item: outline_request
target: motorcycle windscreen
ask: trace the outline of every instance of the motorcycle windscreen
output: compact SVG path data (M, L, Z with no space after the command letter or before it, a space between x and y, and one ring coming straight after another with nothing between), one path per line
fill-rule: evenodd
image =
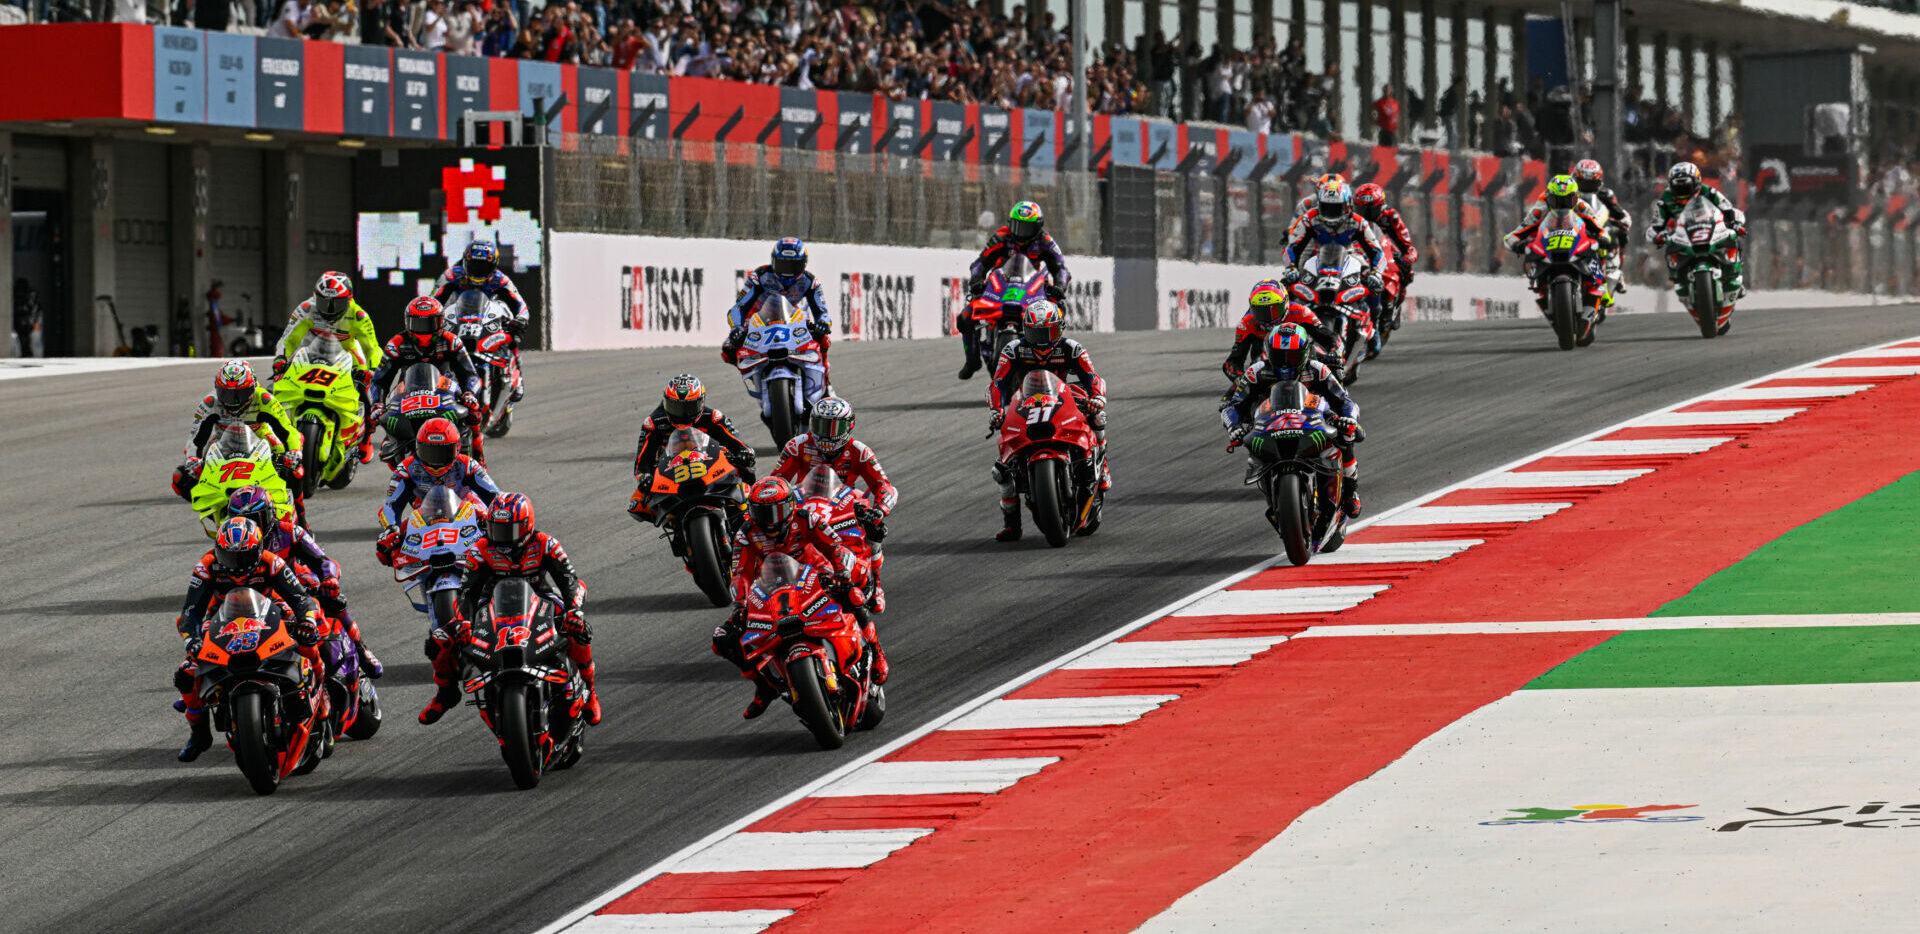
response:
M463 292L457 300L454 310L457 318L464 322L469 320L477 322L483 320L489 298L483 291L476 289Z
M419 511L422 519L429 523L453 520L459 513L462 503L449 486L436 485L429 491L420 504Z
M842 485L835 471L823 464L812 469L802 481L799 488L799 494L803 500L818 499L833 501L841 489Z
M772 294L763 298L748 324L749 329L763 328L775 325L804 326L805 322L799 311L784 295Z
M1679 216L1680 223L1691 243L1706 243L1712 239L1714 231L1721 219L1719 209L1707 203L1704 198L1696 197L1688 203Z
M239 420L223 419L220 423L210 449L215 456L224 459L244 458L253 456L255 452L266 445L265 441L247 424Z
M1028 373L1023 380L1021 390L1023 406L1057 404L1066 396L1066 386L1063 380L1050 370L1037 369Z
M495 628L510 624L525 625L529 623L538 604L538 598L530 582L521 578L509 578L496 584L489 602L489 612Z
M222 600L214 618L215 623L224 623L244 619L266 621L271 613L272 604L264 595L252 588L242 587L229 592Z
M350 367L353 359L338 339L330 333L310 331L297 350L292 362L333 366Z
M662 462L670 462L680 454L689 452L698 453L705 453L711 445L710 437L704 432L690 428L677 428L668 436L661 456Z
M1338 275L1345 265L1347 256L1347 249L1343 243L1331 242L1320 245L1317 252L1318 269L1322 275Z
M437 370L431 363L420 362L411 365L406 371L403 378L403 388L406 393L438 390L443 379Z
M788 554L772 554L763 559L754 587L761 593L762 598L782 588L793 586L801 582L806 574L806 567Z

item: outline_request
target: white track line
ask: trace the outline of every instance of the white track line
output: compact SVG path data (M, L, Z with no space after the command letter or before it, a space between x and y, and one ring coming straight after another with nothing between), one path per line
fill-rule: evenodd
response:
M1846 355L1843 359L1884 358L1920 358L1920 347L1902 347L1894 346L1853 352Z
M1826 365L1811 367L1798 371L1797 375L1815 377L1861 377L1865 378L1886 377L1900 377L1920 375L1920 364L1903 364L1897 365Z
M951 731L1041 729L1122 725L1135 720L1165 703L1178 699L1179 694L1159 694L1031 699L994 699L944 725L942 729Z
M793 913L789 910L756 909L750 910L673 913L621 914L596 915L585 918L569 929L578 934L757 934Z
M673 871L684 873L744 872L866 867L931 832L932 828L898 828L891 829L829 830L793 832L746 832L734 834L676 864Z
M556 934L591 916L598 909L758 821L809 796L863 767L942 729L1007 694L1107 644L1183 610L1215 591L1236 584L1272 567L1285 559L1274 557L1227 576L1201 590L1176 599L1085 644L1015 676L909 732L777 798L614 885L590 901L574 908L539 930L535 934ZM1357 531L1433 501L1487 477L1508 472L1545 457L1557 456L1562 449L1627 428L1631 420L1608 426L1488 470L1354 523L1349 529ZM1653 411L1667 412L1708 401L1730 398L1729 392L1781 377L1782 371L1739 383L1732 388L1697 395ZM1908 337L1874 346L1871 350L1917 341L1920 337ZM1836 354L1810 365L1844 358L1847 354Z
M1616 485L1653 472L1652 468L1635 468L1631 469L1572 471L1511 471L1470 481L1467 489L1506 489L1587 487Z
M1767 424L1779 422L1805 411L1801 408L1780 407L1740 410L1662 413L1635 419L1630 425L1636 428L1647 428Z
M997 793L1056 761L1058 757L1032 757L955 761L915 761L870 763L815 793L818 798L893 795L927 795L977 793L988 794Z
M1387 589L1387 585L1364 585L1242 590L1223 590L1208 594L1172 614L1179 616L1224 616L1338 612L1354 607Z
M1401 526L1498 523L1522 523L1536 521L1572 505L1565 502L1545 502L1539 503L1501 504L1462 506L1421 506L1380 521L1381 526Z
M1183 667L1218 667L1238 665L1284 641L1284 635L1257 637L1164 641L1115 642L1104 646L1063 666L1063 670L1140 669Z
M1838 627L1920 625L1920 613L1868 614L1764 615L1669 617L1507 622L1421 623L1311 627L1293 638L1323 638L1466 634L1514 634L1599 631L1644 631L1694 629Z
M1827 398L1845 396L1873 388L1873 383L1815 386L1774 387L1757 387L1747 386L1729 389L1694 401L1759 401ZM1629 423L1620 427L1630 427ZM1771 378L1784 378L1782 375Z
M1596 457L1694 454L1703 452L1728 441L1731 437L1706 437L1702 438L1616 440L1592 440L1570 448L1559 455L1565 457Z
M1335 552L1315 555L1311 562L1315 565L1358 565L1440 561L1483 542L1479 538L1436 541L1373 543L1348 543Z

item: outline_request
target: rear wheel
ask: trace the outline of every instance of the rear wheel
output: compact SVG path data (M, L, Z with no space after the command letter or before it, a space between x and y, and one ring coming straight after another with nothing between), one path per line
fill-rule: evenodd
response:
M1573 280L1564 277L1553 280L1549 286L1549 315L1561 350L1572 350L1575 346L1579 321L1578 307Z
M317 418L310 416L302 419L299 424L303 444L302 459L305 474L301 481L303 495L311 496L318 487L328 451L323 450L325 431Z
M715 607L727 606L731 601L728 586L727 566L730 562L723 560L724 547L721 540L720 524L713 512L696 512L688 518L684 531L688 552L688 563L697 586Z
M232 704L232 741L236 762L241 772L257 795L270 795L276 790L280 780L277 756L271 750L267 739L262 695L257 690L244 690L233 697Z
M826 695L823 675L818 658L810 655L797 660L788 668L787 675L792 688L794 709L821 747L828 750L840 748L844 742L844 728Z
M1309 521L1310 507L1306 485L1300 475L1293 473L1280 474L1272 485L1272 500L1270 504L1276 518L1276 528L1282 540L1289 563L1294 566L1304 566L1311 558L1309 539Z
M762 390L768 402L768 426L777 447L783 447L796 433L797 414L795 408L794 379L784 378L766 381Z
M1712 269L1703 266L1693 270L1691 277L1690 306L1697 320L1697 325L1703 338L1710 339L1717 337L1719 304L1716 298L1715 277Z
M541 763L535 739L531 731L531 725L534 721L531 706L539 701L528 684L511 684L500 689L498 697L498 728L502 742L502 754L516 786L522 789L531 789L537 786L541 777Z
M382 723L382 713L377 691L371 681L363 677L359 685L359 705L357 715L353 723L344 733L349 738L357 741L368 740L377 733Z
M1067 497L1062 489L1064 477L1059 460L1043 458L1031 462L1028 468L1029 494L1031 498L1034 523L1051 547L1063 547L1067 542L1070 527L1067 518Z

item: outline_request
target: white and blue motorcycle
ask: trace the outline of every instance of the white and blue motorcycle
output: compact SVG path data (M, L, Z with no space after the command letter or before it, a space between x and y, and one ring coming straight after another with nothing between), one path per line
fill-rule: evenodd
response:
M476 501L459 499L448 487L436 486L406 515L402 538L394 552L392 564L396 581L403 584L410 602L417 611L429 614L430 626L446 631L455 614L457 595L464 581L466 555L481 538L480 509Z
M747 334L735 361L748 393L761 405L761 418L772 435L776 446L782 446L804 426L813 403L828 393L824 349L809 330L807 317L784 297L775 295L766 297L746 323Z

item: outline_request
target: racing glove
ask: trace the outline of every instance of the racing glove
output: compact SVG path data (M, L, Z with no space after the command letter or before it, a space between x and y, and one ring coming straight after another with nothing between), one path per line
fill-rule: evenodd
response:
M297 641L304 645L311 646L319 642L321 630L321 623L318 611L311 611L301 616L293 627L292 633Z
M590 645L592 632L582 609L575 607L567 610L562 619L562 627L569 639L580 645Z
M376 557L382 565L392 566L393 554L400 541L401 536L398 528L388 528L376 542Z
M1383 278L1378 270L1369 270L1363 277L1363 283L1372 295L1378 296L1382 294L1384 286Z
M1335 415L1331 419L1332 424L1339 429L1344 440L1351 441L1359 441L1363 436L1360 427L1356 420L1348 417Z
M737 466L747 470L752 469L757 460L757 453L750 447L743 447L739 450L731 453L731 458Z
M288 366L288 360L277 356L272 362L272 372L275 379L277 379L284 373Z
M998 431L1002 426L1004 422L1005 416L1003 411L997 408L990 411L989 424L990 431Z
M287 452L275 456L276 463L281 469L292 477L298 479L304 476L304 470L299 457L291 452Z
M516 339L523 335L528 325L527 321L517 317L506 319L504 325L505 329Z
M732 631L737 632L743 628L747 620L748 614L748 607L742 603L735 603L732 608L726 624Z
M1062 302L1066 296L1065 289L1050 282L1044 286L1044 293L1048 299L1055 302Z
M1234 425L1228 429L1229 437L1229 442L1226 448L1227 452L1232 452L1246 440L1250 430L1247 425Z
M977 299L984 292L984 280L979 277L971 277L966 284L966 293L969 300Z
M816 340L826 341L830 338L831 330L831 325L824 322L815 321L808 324L808 330Z

